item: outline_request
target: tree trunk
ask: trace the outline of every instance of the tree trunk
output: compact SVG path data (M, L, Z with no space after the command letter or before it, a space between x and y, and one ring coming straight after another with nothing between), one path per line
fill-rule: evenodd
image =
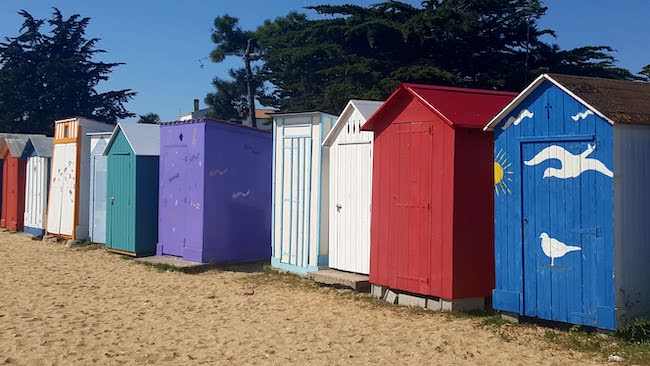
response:
M251 47L252 39L249 39L247 45L244 56L245 60L246 68L247 94L247 99L249 106L249 116L251 127L257 128L256 116L255 97L254 91L252 85L252 78L251 55Z

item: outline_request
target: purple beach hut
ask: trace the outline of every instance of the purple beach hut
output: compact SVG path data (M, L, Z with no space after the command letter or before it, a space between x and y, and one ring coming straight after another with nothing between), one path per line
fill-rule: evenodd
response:
M271 252L270 240L272 197L271 189L272 163L272 133L231 123L204 118L194 120L163 123L160 132L159 239L156 254L180 257L188 261L208 263L230 263L269 260Z

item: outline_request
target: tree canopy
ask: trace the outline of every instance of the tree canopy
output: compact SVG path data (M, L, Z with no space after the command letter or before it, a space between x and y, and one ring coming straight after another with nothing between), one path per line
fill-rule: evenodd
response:
M265 87L257 90L258 99L262 104L285 110L322 110L336 113L352 98L384 100L401 82L410 82L518 91L541 73L549 72L632 80L641 79L629 71L616 66L612 47L594 44L565 51L549 41L556 35L553 30L540 28L539 21L547 11L541 0L429 0L416 7L401 1L386 1L370 6L344 5L324 5L308 7L323 17L311 19L304 14L293 12L273 20L268 20L253 32L247 32L245 37L255 37L259 59L257 76ZM236 18L228 17L227 28L233 32L220 32L222 44L230 45L241 41L242 34ZM233 71L227 85L216 85L217 93L241 95L235 86L241 85L241 74ZM227 102L227 98L215 98Z
M115 122L120 118L131 117L135 115L126 110L125 105L136 94L129 89L104 92L97 92L96 87L103 81L107 81L113 69L123 63L109 63L94 60L96 56L106 52L97 48L98 38L87 39L85 34L91 19L76 14L66 19L56 7L50 20L37 19L25 10L18 12L23 18L23 23L18 36L6 38L0 45L0 119L3 131L10 132L39 133L53 134L53 120L76 116L91 117L110 122ZM45 25L49 26L49 32L43 29Z
M158 114L151 112L153 113L148 113L144 115L140 115L138 120L137 123L154 124L159 123L161 122L161 118Z

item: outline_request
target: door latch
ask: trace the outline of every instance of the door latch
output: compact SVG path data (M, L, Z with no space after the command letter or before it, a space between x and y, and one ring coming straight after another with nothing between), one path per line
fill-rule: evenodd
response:
M114 205L115 198L113 195L111 198L111 205Z
M336 207L336 208L339 213L342 208L342 205L341 204L337 204Z

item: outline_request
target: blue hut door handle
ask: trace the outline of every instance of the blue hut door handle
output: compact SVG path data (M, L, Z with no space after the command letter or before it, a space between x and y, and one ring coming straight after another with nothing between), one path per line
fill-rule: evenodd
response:
M524 225L528 224L528 222L527 218L523 218L522 222L523 222Z

